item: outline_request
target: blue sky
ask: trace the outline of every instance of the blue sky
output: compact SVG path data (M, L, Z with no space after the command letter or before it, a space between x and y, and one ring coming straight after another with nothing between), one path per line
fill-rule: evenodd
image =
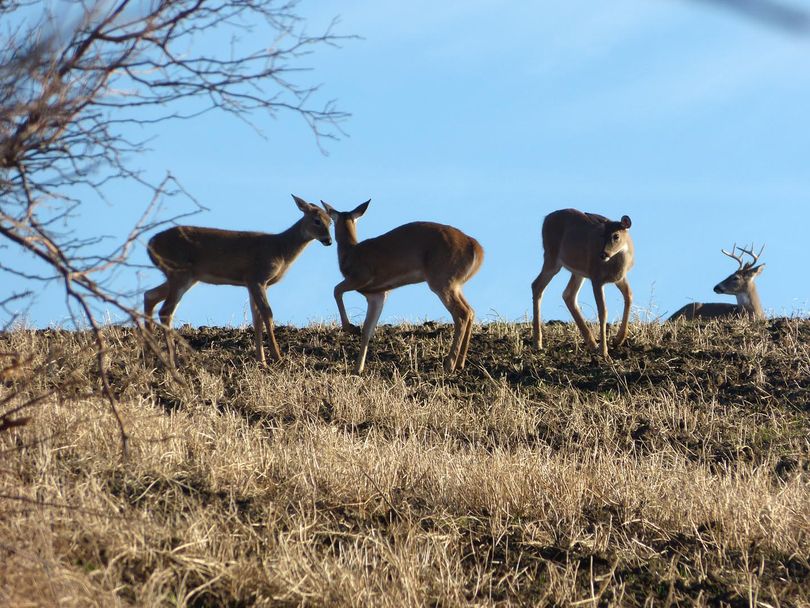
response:
M420 0L403 3L351 0L339 3L303 0L300 8L314 34L339 14L339 32L363 37L303 58L302 82L323 83L322 95L354 115L344 126L349 137L326 145L324 156L302 120L282 113L275 121L258 121L267 138L225 115L165 125L140 164L156 176L170 170L209 211L192 219L198 225L280 232L299 217L290 192L316 203L320 198L344 211L371 197L371 206L357 227L361 238L375 236L407 221L429 220L452 224L478 239L487 251L484 266L464 289L480 320L524 320L531 309L530 284L541 267L540 227L544 216L557 208L574 207L614 217L631 216L637 263L630 275L637 314L644 319L670 313L689 301L733 301L711 291L736 265L719 252L735 243L768 243L762 258L767 267L757 282L764 307L771 314L806 314L810 307L806 246L810 184L810 38L792 35L698 1L637 0L508 3L485 0L437 3ZM313 243L268 295L277 323L301 325L338 318L331 290L340 279L336 248ZM244 288L198 286L184 297L176 314L176 323L240 325L249 321L248 297ZM380 322L450 318L425 284L397 289L389 298ZM119 202L91 209L92 222L115 234L148 201L139 192L122 189ZM64 299L45 297L30 311L30 324L64 323ZM570 319L560 296L567 279L565 270L550 285L544 299L544 318ZM132 272L131 283L146 289L161 282L158 271ZM348 314L361 323L366 306L362 295L347 295ZM607 286L609 316L615 320L621 313L619 292ZM587 317L595 316L592 292L585 286L579 300Z

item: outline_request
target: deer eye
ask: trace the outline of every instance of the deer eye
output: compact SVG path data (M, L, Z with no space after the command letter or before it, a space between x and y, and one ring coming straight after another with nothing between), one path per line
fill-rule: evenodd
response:
M612 240L615 241L617 241L619 238L618 234L616 233L615 232L612 236Z
M323 225L322 224L322 222L320 218L319 217L315 217L313 220L313 223L317 226Z

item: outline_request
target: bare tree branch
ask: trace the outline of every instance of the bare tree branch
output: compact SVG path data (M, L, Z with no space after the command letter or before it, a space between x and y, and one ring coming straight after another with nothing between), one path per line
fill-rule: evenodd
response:
M334 33L335 21L318 35L308 35L296 13L296 0L101 0L56 4L63 12L54 13L48 0L0 0L0 225L0 239L16 257L3 256L0 270L34 283L57 281L63 286L66 309L76 326L89 327L94 336L100 387L116 417L125 451L127 436L107 375L107 351L98 314L109 311L141 328L141 313L126 303L128 295L112 287L116 271L127 267L130 253L143 234L202 208L170 175L154 183L133 161L146 154L150 128L167 121L192 119L208 112L222 111L259 129L263 118L274 118L285 112L303 119L318 143L342 136L341 123L349 116L329 101L317 106L318 85L302 84L302 59L319 47L337 45L346 38ZM106 202L111 188L119 183L133 184L144 191L145 211L122 241L99 234L81 235L77 222L91 197ZM17 316L9 309L30 297L32 289L13 294L0 294L0 310L7 312L6 328ZM189 212L164 215L167 200L181 197L192 204ZM148 334L143 339L165 361ZM35 263L32 271L21 259Z

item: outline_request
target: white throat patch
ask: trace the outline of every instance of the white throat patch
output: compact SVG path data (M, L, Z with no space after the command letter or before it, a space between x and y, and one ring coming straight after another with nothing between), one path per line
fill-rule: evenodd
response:
M604 262L607 262L615 256L628 250L628 245L625 241L621 248L604 260Z

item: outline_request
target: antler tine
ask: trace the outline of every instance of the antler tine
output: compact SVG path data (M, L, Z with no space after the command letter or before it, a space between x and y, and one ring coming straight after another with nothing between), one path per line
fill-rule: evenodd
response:
M739 249L743 252L749 255L753 260L745 266L748 268L753 267L757 263L759 258L764 250L765 246L764 243L762 247L759 252L760 253L754 254L753 252L754 246L752 242L750 249L745 249L741 247Z
M735 243L733 246L731 254L724 249L721 249L721 252L727 256L737 261L739 265L739 269L743 268L744 263L741 256L734 255L734 253L738 248Z

